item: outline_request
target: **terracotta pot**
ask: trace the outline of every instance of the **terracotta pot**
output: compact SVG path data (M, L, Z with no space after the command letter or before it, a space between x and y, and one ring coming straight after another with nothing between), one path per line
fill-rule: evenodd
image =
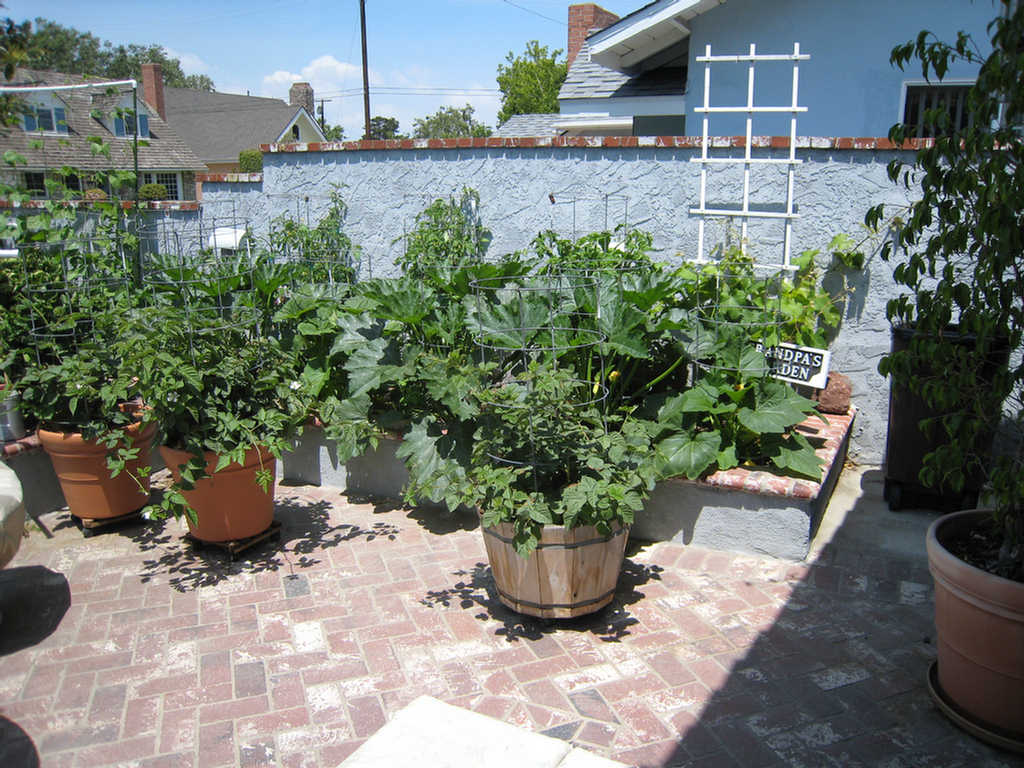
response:
M506 522L493 528L481 527L500 602L516 612L544 618L570 618L596 612L613 600L630 528L614 523L611 537L603 537L594 527L585 526L569 529L562 526L545 525L536 550L526 560L517 554L513 545L514 527Z
M132 513L148 503L150 486L148 476L139 484L134 477L140 467L150 466L151 445L156 431L155 423L148 423L144 429L140 423L123 428L130 447L140 449L138 458L128 463L127 468L116 477L111 478L106 462L108 449L95 441L84 439L81 433L48 431L42 428L38 429L37 434L52 463L70 512L77 517L84 519L108 519Z
M942 693L981 729L999 729L1020 740L1024 739L1024 584L999 577L967 564L949 552L942 543L976 526L992 514L982 509L943 515L930 526L927 536L928 562L935 584L935 621L937 633L938 683Z
M194 489L182 492L189 504L197 512L197 523L187 520L191 534L200 541L217 542L236 541L259 534L268 529L273 521L274 491L276 460L267 450L253 448L246 452L243 465L233 462L219 471L214 472L220 457L212 452L205 453L207 477L198 481ZM179 467L187 462L191 455L187 452L161 445L160 451L176 482L180 480ZM271 481L266 491L256 482L256 474L262 468L270 471Z

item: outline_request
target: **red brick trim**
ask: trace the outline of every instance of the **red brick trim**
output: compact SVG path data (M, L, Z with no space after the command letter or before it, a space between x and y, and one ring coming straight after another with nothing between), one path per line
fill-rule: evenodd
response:
M145 210L162 210L195 211L199 210L201 204L197 201L152 201L139 203L138 208ZM7 209L27 208L28 209L43 208L48 201L44 200L27 200L14 205L8 200L0 200L0 208ZM104 200L97 201L83 200L73 200L71 201L61 201L61 203L77 208L82 207L90 207L96 204L109 202ZM135 206L132 202L121 200L120 204L122 209L129 210Z
M0 443L0 459L7 459L19 454L42 449L41 443L36 433L32 433L21 439L4 443Z
M260 173L202 173L196 174L196 182L223 183L262 183L264 174Z
M558 136L553 137L405 139L269 144L259 145L260 151L266 153L303 153L312 152L410 150L560 148L676 148L699 149L701 145L701 136L660 136L654 137L612 136L608 137ZM932 145L934 139L906 139L900 148L884 137L796 137L797 149L880 150L899 150L914 151ZM750 145L755 148L788 149L790 144L789 136L753 136ZM746 143L745 136L719 136L710 138L712 148L744 148ZM199 177L218 176L223 174L206 174Z

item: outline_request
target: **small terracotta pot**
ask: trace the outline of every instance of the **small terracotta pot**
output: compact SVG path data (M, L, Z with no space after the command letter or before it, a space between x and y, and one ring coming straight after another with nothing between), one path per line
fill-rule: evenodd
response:
M949 552L942 543L979 524L992 513L981 509L943 515L930 526L926 540L929 565L935 584L935 621L937 633L938 681L943 693L981 727L993 726L1024 740L1024 583L1008 580L969 565Z
M266 450L253 448L246 452L243 464L233 462L215 473L219 455L212 452L205 452L207 477L198 481L193 489L182 493L197 515L197 523L187 520L191 534L200 541L217 542L236 541L259 534L268 529L273 521L274 493L276 459ZM187 462L192 455L187 452L161 445L160 452L175 481L180 481L179 467ZM270 471L271 481L266 491L256 482L256 474L262 468Z
M137 423L124 428L129 447L140 449L138 458L128 463L125 471L112 478L106 463L109 449L93 440L86 440L81 433L48 431L42 428L38 429L37 434L52 463L71 514L82 519L108 519L128 514L141 508L148 502L150 485L148 476L139 483L135 478L138 468L151 465L151 446L156 430L154 422L143 426Z

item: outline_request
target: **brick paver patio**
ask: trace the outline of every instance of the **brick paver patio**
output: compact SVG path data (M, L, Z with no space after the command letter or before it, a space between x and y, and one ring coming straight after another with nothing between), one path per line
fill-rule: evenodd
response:
M182 541L179 525L131 526L85 539L64 511L44 517L51 539L35 528L0 580L7 613L0 635L0 766L56 766L336 766L399 709L423 693L562 739L625 763L646 766L888 765L990 766L1019 764L1013 756L990 749L958 730L933 707L923 683L931 658L931 585L925 563L827 549L812 566L663 544L629 547L616 602L598 616L569 623L525 620L498 604L474 517L353 502L332 488L280 487L276 517L284 523L283 537L231 563L216 549L197 550Z

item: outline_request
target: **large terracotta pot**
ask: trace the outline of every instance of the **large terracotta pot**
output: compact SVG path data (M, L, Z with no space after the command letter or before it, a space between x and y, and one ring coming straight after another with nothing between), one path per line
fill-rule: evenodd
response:
M123 428L129 447L139 448L138 458L128 463L127 468L116 477L111 477L106 461L109 449L93 440L86 440L79 432L57 432L39 428L37 434L52 463L70 512L81 519L94 520L114 518L134 512L148 503L150 486L148 476L139 482L136 478L139 469L150 465L151 446L156 430L155 423L143 425L136 423Z
M594 527L586 526L569 529L562 526L545 525L537 549L526 560L517 554L513 545L514 529L510 523L502 523L493 528L482 527L485 544L500 602L516 612L544 618L570 618L595 612L610 603L614 596L630 528L614 523L611 537L601 536Z
M188 521L191 534L200 541L217 542L238 541L261 533L269 528L273 520L275 458L265 449L253 448L246 452L243 464L232 462L220 471L214 472L220 457L212 452L205 453L207 477L198 481L193 490L183 492L184 497L197 514L197 522ZM180 481L179 467L187 462L191 455L187 452L161 445L160 451L175 480ZM262 468L270 471L271 481L266 491L256 482L256 474Z
M1004 579L967 564L949 552L943 544L977 525L991 513L981 510L971 510L941 516L931 525L927 534L927 548L929 567L935 581L935 621L937 633L938 683L941 693L980 731L1000 731L1018 741L1024 741L1024 583Z

